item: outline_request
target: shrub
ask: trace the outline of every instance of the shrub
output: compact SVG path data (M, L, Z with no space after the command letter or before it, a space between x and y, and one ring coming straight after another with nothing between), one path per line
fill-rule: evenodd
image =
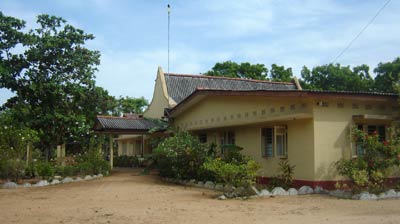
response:
M116 157L114 159L114 166L119 167L138 167L139 165L139 160L136 156L132 156L123 155Z
M237 187L242 187L247 188L255 184L257 172L260 167L258 163L251 159L247 158L242 162L227 162L220 158L213 159L209 158L203 165L204 169L205 169L213 173L216 177L217 181L222 183L231 185Z
M394 135L392 140L380 142L379 140L379 136L375 133L368 135L358 129L354 129L352 134L353 138L357 145L363 149L363 153L354 159L342 159L334 163L339 174L348 177L351 181L353 185L353 190L357 191L368 190L375 193L382 192L384 189L384 181L387 176L389 169L400 164L400 157L399 138ZM390 133L392 130L386 130Z
M0 174L1 178L6 179L10 179L16 181L17 181L23 177L24 176L25 168L25 161L24 161L17 159L10 159L6 160L0 160Z
M291 187L293 183L293 178L295 166L290 164L288 160L289 159L284 159L280 161L278 165L278 170L279 174L275 177L272 179L275 179L275 186L283 187L283 188L287 189Z
M173 136L166 138L163 142L159 143L153 154L155 162L161 176L183 179L203 179L207 176L207 172L201 167L207 157L208 149L206 145L199 142L198 139L185 132L176 132Z
M53 165L47 162L38 162L36 165L36 170L39 176L40 176L44 179L47 179L53 176L55 172Z
M36 168L34 164L32 163L30 163L27 167L26 165L25 171L24 173L25 177L30 178L34 178L36 175Z
M79 173L82 175L86 175L101 174L99 173L105 174L109 172L110 168L110 166L108 162L104 160L103 156L99 151L95 149L96 150L90 150L82 155L81 155L75 159L78 163L77 168L78 166Z

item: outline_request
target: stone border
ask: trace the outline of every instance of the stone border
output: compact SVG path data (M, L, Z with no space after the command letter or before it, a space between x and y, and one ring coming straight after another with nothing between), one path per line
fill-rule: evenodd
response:
M314 189L309 186L303 186L299 189L291 188L286 191L286 190L280 187L275 187L271 192L267 189L263 189L260 191L253 186L247 191L253 194L252 196L248 196L242 197L241 194L245 189L243 188L236 188L232 186L220 184L217 184L211 181L197 181L193 179L191 180L180 180L172 178L162 178L162 180L172 183L186 186L202 188L223 192L217 199L224 200L229 198L244 199L263 197L286 196L304 195L315 194L327 195L342 199L359 200L373 200L396 199L400 199L400 191L397 192L393 189L380 193L379 195L371 194L368 192L363 192L359 194L354 194L350 191L336 190L328 191L319 186Z
M79 177L79 176L74 179L70 177L66 177L62 179L62 177L61 176L57 176L53 177L51 183L46 180L41 180L38 182L34 184L26 183L19 185L14 182L7 182L3 184L1 188L4 189L10 189L23 188L38 187L42 187L51 185L55 185L68 183L85 181L95 179L101 178L105 175L101 174L97 174L99 175L87 175L83 178Z

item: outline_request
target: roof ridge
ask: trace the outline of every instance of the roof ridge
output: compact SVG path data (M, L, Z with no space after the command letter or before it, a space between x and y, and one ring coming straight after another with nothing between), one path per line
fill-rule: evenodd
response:
M145 118L142 117L135 117L137 118L131 117L120 117L109 115L98 115L95 117L100 118L106 118L119 119L134 120L140 120Z
M281 82L277 81L261 80L252 79L238 78L231 77L217 76L211 76L200 74L196 75L192 74L186 74L168 73L164 73L164 75L177 76L188 77L199 78L218 79L232 80L241 81L246 81L259 83L263 83L282 84L286 84L295 85L294 81L290 82Z

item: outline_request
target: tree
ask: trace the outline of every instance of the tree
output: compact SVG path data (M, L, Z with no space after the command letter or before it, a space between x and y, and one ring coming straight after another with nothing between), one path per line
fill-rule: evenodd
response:
M383 63L379 63L377 67L374 70L375 74L376 73L374 89L377 91L384 92L397 92L398 86L400 79L400 57L396 57L392 62Z
M279 66L275 64L273 64L272 63L270 72L272 81L289 82L293 80L293 75L292 68L287 68L286 70L284 66Z
M129 96L123 97L121 96L117 101L118 104L116 108L116 112L117 114L126 113L134 113L139 114L143 113L144 109L149 105L148 101L143 97L137 98L131 97L127 97Z
M87 113L90 109L87 104L87 94L95 91L94 73L99 62L100 52L87 49L84 45L86 41L94 39L93 35L84 33L84 31L67 24L65 20L59 17L44 15L37 16L38 28L25 33L21 31L25 25L23 21L1 15L1 38L2 42L1 51L1 76L0 80L1 86L13 92L17 95L7 101L6 106L18 110L18 120L22 121L30 128L37 131L40 139L40 145L48 159L52 148L59 144L64 143L67 138L77 135L88 129L88 118ZM12 49L19 44L25 46L22 54L15 54Z
M265 80L267 79L268 69L266 68L264 64L251 64L247 62L239 64L235 62L230 61L226 61L221 63L216 63L212 69L210 71L206 72L206 75L213 76L219 76L237 78L245 78L250 79Z
M326 65L318 66L314 67L311 72L307 67L304 66L301 73L302 78L301 82L305 84L304 87L311 89L321 90L342 91L370 91L372 87L373 80L369 73L369 67L366 65L357 66L352 69L348 66L342 66L339 64L328 64Z

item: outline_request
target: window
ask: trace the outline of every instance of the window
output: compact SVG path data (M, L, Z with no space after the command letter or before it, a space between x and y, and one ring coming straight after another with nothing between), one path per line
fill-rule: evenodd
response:
M382 142L386 140L386 130L384 125L376 125L362 124L358 124L357 127L358 130L361 130L369 135L372 135L377 134L380 142ZM363 143L355 143L355 147L352 150L352 155L355 156L364 154L364 150L362 144Z
M198 136L198 138L201 144L202 143L207 143L207 134L205 133L200 133Z
M275 126L273 127L263 128L261 131L262 136L262 140L261 144L262 148L262 156L265 157L286 157L287 155L287 131L286 126Z
M232 131L226 131L222 133L221 140L221 145L234 145L235 143L235 133Z

